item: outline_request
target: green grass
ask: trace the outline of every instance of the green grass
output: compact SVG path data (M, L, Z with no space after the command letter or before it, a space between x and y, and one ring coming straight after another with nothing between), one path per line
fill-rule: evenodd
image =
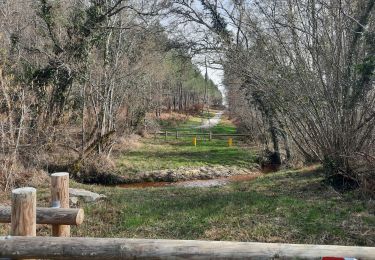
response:
M159 121L159 125L161 126L162 130L174 131L179 130L179 131L186 130L190 130L202 124L202 120L200 117L194 116L189 116L188 115L187 120L179 121L174 121L173 123L169 121Z
M119 173L123 175L132 174L144 171L170 169L186 166L192 167L197 166L209 166L222 165L227 166L250 167L254 164L256 153L240 146L228 147L225 140L214 140L210 141L206 140L198 139L196 148L192 144L192 138L181 138L177 140L171 138L166 141L162 138L150 139L143 140L142 146L134 150L120 154L116 159L116 163Z
M336 192L322 182L323 176L319 170L302 170L269 174L252 181L244 181L221 187L201 188L179 188L173 187L134 189L125 189L92 185L82 185L71 181L71 187L83 188L106 195L108 199L95 203L80 202L78 206L85 209L85 221L80 227L72 226L72 236L93 237L110 237L220 240L324 244L331 244L369 246L375 246L375 217L357 192L342 194ZM48 187L38 189L38 206L48 206L50 194ZM37 230L38 237L49 235L51 228L47 225L38 225ZM9 225L1 225L0 232L4 235L9 234Z
M204 118L211 118L215 116L216 112L211 112L213 111L207 112L209 111L205 111L203 112L202 112L200 116Z
M203 121L207 119L207 118L211 118L215 116L214 112L207 113L206 111L204 115L198 116L189 116L188 120L179 122L176 122L176 126L173 126L163 123L163 121L159 122L161 125L163 131L167 130L168 131L178 131L182 133L184 132L195 133L209 133L210 131L215 134L228 134L237 132L236 127L228 118L226 115L223 115L221 121L215 126L209 129L197 129L196 127L202 125Z
M79 206L85 209L85 221L80 227L72 227L72 236L111 237L179 239L225 240L294 243L329 244L375 246L375 215L358 192L340 194L323 182L324 176L319 169L311 168L297 171L286 171L264 175L253 181L236 182L226 186L206 188L162 187L157 188L129 189L91 185L84 185L71 181L71 186L82 188L107 195L107 200L95 203L80 202ZM131 173L135 174L143 171L174 168L182 166L193 166L216 165L248 167L254 164L255 152L241 146L227 147L226 140L198 140L197 148L191 145L191 138L174 139L170 137L167 142L162 139L143 139L141 147L118 155L116 162L120 173L125 174ZM49 206L49 188L38 188L38 206ZM234 125L224 120L217 127L217 131L225 132L235 130ZM45 225L38 225L38 235L49 235L49 227ZM8 234L9 226L1 225L0 233Z
M316 171L298 171L296 172L284 172L267 175L256 180L237 183L227 186L212 188L174 188L170 187L138 189L126 189L107 187L78 185L107 195L109 200L94 204L81 204L85 209L86 220L83 225L78 228L73 228L73 235L81 236L180 239L198 239L300 243L356 245L375 246L375 236L374 215L369 214L363 200L359 199L356 194L350 194L340 195L322 183L322 175Z
M116 155L116 160L117 172L121 175L131 175L146 171L172 169L187 166L191 167L206 166L216 166L220 165L227 166L234 166L248 168L252 167L255 163L256 155L256 151L247 149L238 138L234 138L234 147L227 147L227 138L208 140L208 136L197 136L197 147L192 146L192 140L193 136L180 136L177 140L174 134L164 139L164 136L158 136L154 138L143 139L141 147L128 151ZM211 131L215 134L236 133L236 126L224 115L219 124L212 128ZM194 134L199 133L208 133L210 130L187 128L195 124L200 125L202 119L195 117L191 117L184 124L180 126L179 135L186 133Z
M210 129L211 132L215 134L234 134L237 132L237 128L236 127L227 117L223 116L222 120L217 125Z
M167 130L191 130L191 129L201 125L202 123L202 118L197 116L190 116L189 119L181 124L177 125L179 126L175 128L171 128Z

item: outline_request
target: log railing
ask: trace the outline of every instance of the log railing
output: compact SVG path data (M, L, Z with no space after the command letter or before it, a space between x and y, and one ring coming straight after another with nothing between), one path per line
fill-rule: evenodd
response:
M62 173L55 173L51 175L51 208L41 207L36 207L36 189L28 187L24 188L19 188L12 191L12 203L11 207L7 206L0 206L0 223L11 223L11 235L16 236L36 236L36 224L48 224L52 225L52 235L59 237L70 237L70 225L80 225L83 221L84 217L84 213L83 209L69 209L69 174L64 172Z
M0 237L0 257L15 258L15 257L49 259L321 259L324 257L328 257L364 259L375 259L375 248L371 247L338 246L328 245L281 244L243 242L176 240L131 239L115 238L88 238L40 237Z
M174 136L176 140L177 139L184 137L190 137L194 138L192 140L193 146L197 146L197 138L200 137L207 140L211 141L214 139L222 139L223 137L227 137L227 142L229 147L233 145L233 138L242 137L248 137L252 135L248 134L235 134L231 133L217 134L210 132L212 131L206 132L200 132L195 133L182 131L175 130L177 131L169 131L165 130L167 131L155 132L153 133L155 140L158 135L164 136L164 140L168 140L168 136Z
M11 236L0 236L0 258L25 259L325 259L322 257L337 257L334 259L375 259L375 247L360 247L350 246L291 244L217 241L137 239L113 238L70 238L64 230L52 234L60 237L36 237L36 224L50 224L56 226L58 231L62 225L80 225L83 220L83 209L73 209L58 207L63 205L62 200L69 200L67 174L61 174L52 175L52 178L64 178L52 181L51 190L53 195L52 208L36 208L36 190L32 188L20 188L12 191L12 207L0 207L0 223L12 223Z
M202 136L207 136L209 139L210 140L214 139L216 137L245 137L252 136L249 134L244 134L230 133L226 133L218 134L210 132L199 132L195 133L183 131L179 131L178 130L174 131L166 131L154 132L153 134L155 137L159 135L164 137L166 139L170 136L175 138L176 139L183 137Z
M78 225L82 224L84 217L84 213L83 209L70 209L54 208L36 207L36 224L64 225ZM0 207L0 223L11 223L11 206L6 206L4 207Z

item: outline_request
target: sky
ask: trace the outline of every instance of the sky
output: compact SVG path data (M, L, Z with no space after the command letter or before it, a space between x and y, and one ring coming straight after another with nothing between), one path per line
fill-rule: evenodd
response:
M162 20L161 23L167 27L173 24L172 29L169 33L171 38L181 39L185 39L187 41L197 41L201 43L208 42L213 40L207 33L207 28L198 24L192 23L179 23L175 24L174 18L169 16ZM225 98L226 94L225 87L223 83L224 76L223 70L221 69L208 68L207 71L208 77L217 85L223 96L223 100L225 105ZM206 69L204 65L205 57L209 61L213 61L218 60L218 54L213 53L209 51L207 53L201 52L195 55L192 60L194 64L198 67L203 76L205 75ZM195 1L192 6L198 13L202 11L202 7L199 3L199 1ZM228 4L226 0L221 1L224 5ZM216 61L214 66L218 66Z
M223 71L221 70L209 68L207 70L208 77L217 85L223 96L223 99L225 105L225 87L222 81L223 81ZM203 76L205 75L205 70L207 69L203 66L198 64L198 67Z

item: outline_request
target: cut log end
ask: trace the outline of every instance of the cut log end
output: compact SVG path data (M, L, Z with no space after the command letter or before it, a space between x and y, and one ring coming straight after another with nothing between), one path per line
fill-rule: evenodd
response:
M79 210L76 217L76 225L81 225L83 223L84 219L84 211L83 209L79 209Z
M67 172L59 172L51 174L51 177L57 177L68 176L69 178L69 173Z
M22 187L24 188L19 188L12 190L12 193L15 194L25 194L36 193L36 189L32 187Z

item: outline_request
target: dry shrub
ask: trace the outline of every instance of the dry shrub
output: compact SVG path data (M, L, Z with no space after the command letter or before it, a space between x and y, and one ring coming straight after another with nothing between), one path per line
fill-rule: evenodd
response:
M145 121L145 125L139 129L138 130L138 134L142 136L143 137L147 137L147 134L150 133L154 133L160 131L160 126L156 118L148 117L147 117Z
M141 137L140 135L132 134L128 136L119 137L113 147L113 153L116 154L133 150L140 148L142 144L140 141Z
M204 104L200 103L202 104L195 104L190 108L190 112L194 114L199 114L204 108Z
M25 167L20 161L13 157L7 156L2 156L0 159L0 189L6 191L10 190L17 187L23 187L27 186L38 187L49 183L48 175L45 171L38 169L29 167Z
M350 158L350 163L352 166L354 170L354 174L353 175L355 176L360 188L361 188L363 194L367 197L375 198L375 157L371 155L365 154L359 154Z
M161 121L169 127L175 127L179 125L179 123L181 123L186 121L189 119L189 115L187 115L179 113L172 112L170 113L161 113L160 117L157 120Z
M75 177L80 182L84 183L93 184L91 183L106 185L116 184L121 182L121 178L115 174L116 168L115 164L108 156L102 155L98 155L87 159L81 167L80 170Z

